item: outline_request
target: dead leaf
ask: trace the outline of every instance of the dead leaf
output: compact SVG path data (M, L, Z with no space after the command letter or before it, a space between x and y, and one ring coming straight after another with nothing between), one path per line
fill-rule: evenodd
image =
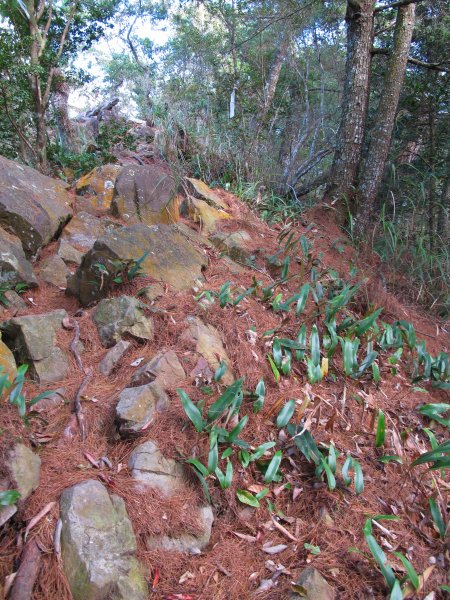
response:
M287 550L288 546L284 544L280 544L273 546L271 546L267 544L265 544L262 548L263 551L271 555L277 554L283 552L286 548Z
M233 531L232 533L237 536L237 537L246 541L251 542L253 543L257 541L257 538L254 536L237 532L235 532Z
M179 584L183 584L184 583L188 580L190 579L194 579L195 577L193 573L189 571L187 571L180 577L179 582Z
M403 597L404 599L416 594L420 593L420 592L429 578L435 567L435 565L432 565L425 570L419 577L419 587L416 591L415 589L409 581L404 588L403 593Z

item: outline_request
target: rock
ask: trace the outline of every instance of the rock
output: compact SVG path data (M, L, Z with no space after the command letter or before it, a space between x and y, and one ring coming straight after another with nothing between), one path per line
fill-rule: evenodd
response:
M293 600L301 598L308 600L335 600L335 592L334 590L323 577L318 570L312 567L306 567L301 573L293 587L294 591L290 597Z
M131 455L128 465L132 472L132 476L142 485L157 489L165 496L169 497L175 494L182 494L186 479L186 475L182 465L171 459L166 459L153 441L147 441L136 448ZM209 543L214 516L210 506L203 507L189 507L189 512L196 511L199 527L195 533L188 532L174 535L155 535L147 538L147 548L152 549L159 549L197 554Z
M7 302L7 307L11 312L11 310L15 313L26 310L29 306L27 304L18 293L13 290L7 290L3 295Z
M112 373L131 344L129 341L121 340L111 348L106 354L101 361L98 366L99 370L103 375L108 376Z
M16 489L21 495L20 501L22 501L29 497L32 492L38 488L40 477L40 473L41 459L26 446L18 442L10 452L6 464L8 468L13 489Z
M53 255L41 261L40 266L40 276L42 280L55 286L61 288L65 288L67 283L67 277L69 273L69 270L61 257L57 255Z
M106 211L110 209L116 179L122 168L119 164L107 164L96 168L76 181L75 188L78 194L92 194L96 196L90 200L95 211Z
M68 280L68 292L78 297L83 305L88 305L106 295L111 284L113 276L113 261L135 261L145 256L141 266L143 273L163 282L171 284L176 290L185 290L190 288L195 280L201 277L202 270L207 264L207 258L172 227L165 225L157 225L150 227L143 224L137 224L129 227L124 227L113 232L108 233L97 240L92 250L87 253L75 275ZM95 263L102 263L111 275L102 277Z
M62 406L66 403L66 388L59 388L47 396L43 398L33 405L33 410L40 412L47 412L49 413L53 410Z
M198 197L205 201L212 206L216 208L227 209L228 207L226 203L221 198L218 194L209 188L209 186L202 181L197 179L191 178L185 178L189 190L193 195Z
M222 382L226 385L231 385L234 381L234 377L231 371L231 362L224 348L219 332L211 325L207 325L196 317L187 317L186 322L189 324L187 330L182 334L181 339L195 345L195 350L204 357L213 371L217 370L222 360L227 366L227 370L222 378Z
M326 507L321 507L319 511L319 521L325 525L325 527L329 528L333 528L335 524L334 521Z
M239 231L229 234L222 232L217 232L209 237L210 241L222 252L235 261L246 264L251 259L251 252L246 248L245 243L251 241L251 236L245 231Z
M0 285L6 284L12 286L18 283L25 283L30 287L36 287L38 284L33 272L32 267L26 258L19 238L0 228Z
M119 394L119 401L116 407L116 417L119 424L119 432L123 437L134 436L144 433L143 432L153 420L157 412L161 412L167 408L169 404L169 398L163 389L156 382L136 387L130 388L126 388Z
M197 515L200 532L196 534L188 533L179 534L175 537L164 535L158 535L147 537L146 545L149 550L155 550L160 549L168 551L185 552L191 554L198 554L209 544L214 518L213 512L211 506L205 506L197 509Z
M127 514L124 502L120 497L108 494L107 490L99 481L87 480L63 491L60 503L62 525L61 536L61 552L64 572L67 578L74 600L146 600L148 596L148 589L139 564L134 556L137 546L131 523Z
M21 240L26 256L34 255L43 246L53 239L71 215L71 198L66 189L66 184L46 176L31 168L0 157L0 223L3 228L17 236Z
M126 219L130 224L140 222L150 225L161 223L169 224L179 221L179 200L177 196L177 186L174 179L157 165L130 165L123 168L117 177L111 207L112 215Z
M202 231L206 235L217 228L218 221L233 218L226 211L210 206L207 202L191 197L187 204L187 210L189 218L195 223L199 224Z
M156 355L147 363L138 369L131 381L131 385L139 386L153 381L163 388L173 387L179 384L187 376L173 349L165 352L161 352Z
M56 333L61 328L63 319L67 317L66 310L56 310L49 313L38 315L30 315L14 318L4 322L0 326L3 332L4 342L13 350L18 363L31 363L30 373L41 383L57 381L65 377L69 369L69 364L64 354L58 347L54 346Z
M132 473L132 477L144 485L159 490L164 496L170 496L180 491L184 485L185 477L183 466L172 459L166 459L153 441L148 441L135 448L130 457L128 466Z
M0 375L7 373L9 382L12 383L17 375L17 369L16 364L13 353L11 351L1 339L1 334L0 336Z
M148 286L139 291L137 295L141 298L146 301L152 302L164 295L164 287L160 284L156 283Z
M111 347L120 340L124 334L129 334L139 339L144 339L151 340L154 336L154 330L153 321L150 317L146 317L141 304L138 299L128 296L121 296L115 298L103 299L97 307L93 315L93 320L97 327L102 344L106 347Z
M79 212L64 228L60 237L58 248L58 254L63 260L80 265L83 257L94 245L95 241L107 232L112 231L119 226L106 218L101 219L86 212Z

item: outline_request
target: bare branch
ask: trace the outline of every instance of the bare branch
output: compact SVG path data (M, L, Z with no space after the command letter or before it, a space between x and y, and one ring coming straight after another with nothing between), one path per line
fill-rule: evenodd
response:
M442 65L447 61L443 61L436 63L428 63L412 57L408 57L408 63L421 67L440 72L449 73L450 69ZM371 52L373 56L374 55L390 55L390 50L383 48L372 48Z
M382 11L393 8L404 6L421 2L423 0L399 0L387 5L382 5L376 6L374 10L374 14L376 14Z

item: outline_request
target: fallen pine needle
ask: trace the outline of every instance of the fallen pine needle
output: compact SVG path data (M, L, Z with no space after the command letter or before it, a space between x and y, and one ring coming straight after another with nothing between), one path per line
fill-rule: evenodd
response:
M38 514L31 519L26 528L24 534L24 541L26 541L28 534L33 527L56 505L56 501L52 501L47 504Z

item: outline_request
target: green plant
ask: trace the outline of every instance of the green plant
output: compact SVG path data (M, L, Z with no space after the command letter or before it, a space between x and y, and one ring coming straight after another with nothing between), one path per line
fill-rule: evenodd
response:
M19 500L21 495L18 491L14 490L7 490L5 491L0 491L0 506L9 506L14 504Z
M104 288L105 281L111 281L116 284L123 284L143 275L142 266L150 251L146 251L139 259L126 261L120 260L108 260L108 266L99 262L93 263L94 268L100 276L100 289Z
M14 284L5 282L0 285L0 303L4 305L4 306L8 306L9 302L5 296L5 293L11 290L16 292L18 294L22 294L28 289L28 285L24 282L19 282Z
M13 382L10 382L7 374L3 372L3 367L0 365L0 399L8 399L9 403L16 406L20 417L27 423L31 414L27 415L27 408L31 407L42 399L52 394L52 391L47 391L40 394L28 401L23 393L23 386L25 382L25 374L28 369L28 365L20 365L17 370L17 374Z

